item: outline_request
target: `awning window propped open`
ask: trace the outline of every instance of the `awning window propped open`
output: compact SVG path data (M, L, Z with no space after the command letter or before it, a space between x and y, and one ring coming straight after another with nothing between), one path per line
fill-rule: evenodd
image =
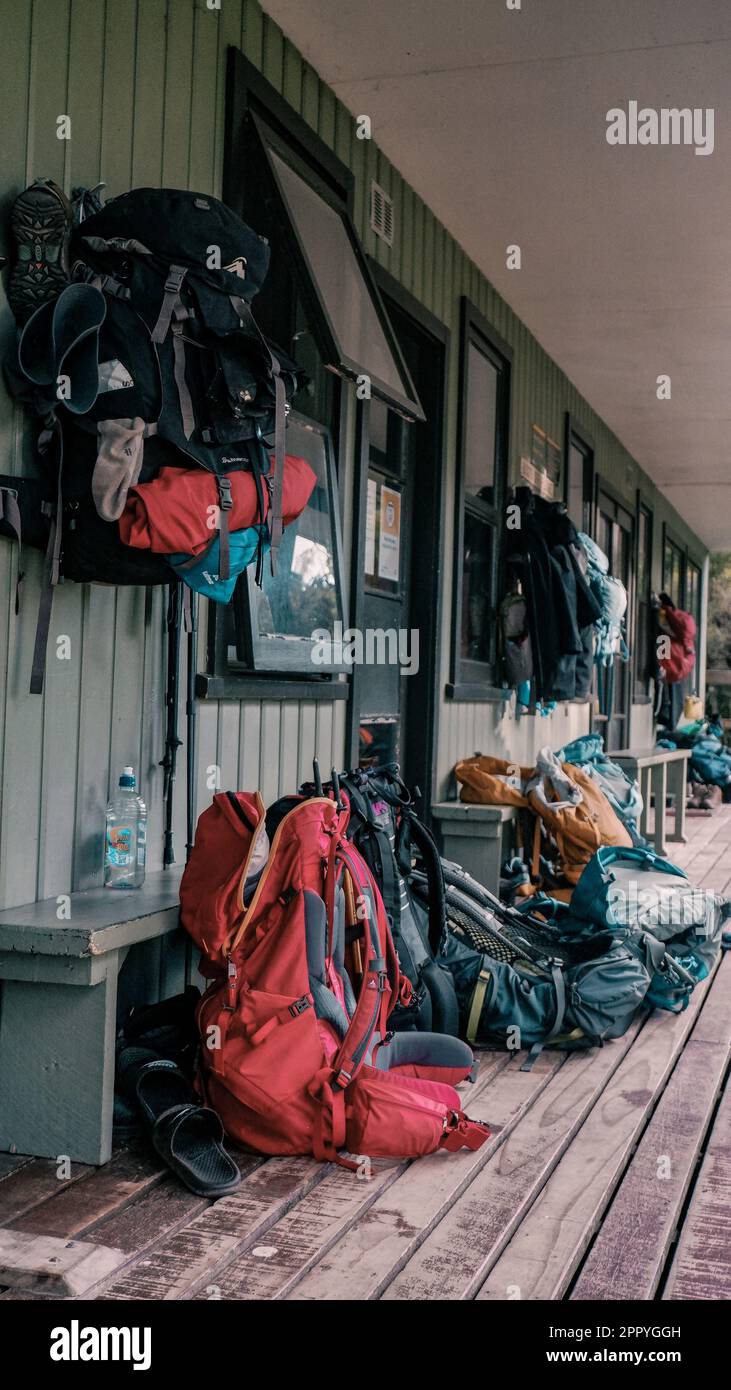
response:
M347 212L324 197L292 165L281 142L258 117L254 118L256 130L271 173L281 218L289 232L289 239L305 280L324 359L329 368L350 378L369 377L372 392L401 414L412 420L424 420L424 413L354 227Z

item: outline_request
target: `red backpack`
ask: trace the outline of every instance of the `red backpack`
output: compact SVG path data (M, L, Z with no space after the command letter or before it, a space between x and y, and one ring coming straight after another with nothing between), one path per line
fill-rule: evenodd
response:
M198 821L195 843L181 883L181 921L203 951L201 970L213 981L197 1007L201 1041L200 1088L232 1138L260 1152L279 1155L306 1154L356 1167L337 1153L343 1147L353 1155L415 1157L440 1149L478 1148L489 1136L488 1128L465 1117L454 1085L470 1076L474 1064L470 1048L457 1038L419 1032L387 1033L387 1019L404 988L378 885L360 854L345 837L350 810L325 797L288 798L266 814L259 793L218 793Z
M663 671L666 684L676 683L683 680L694 668L696 656L695 644L696 632L696 623L694 617L689 613L675 607L664 595L663 621L669 630L670 644L670 654L658 660Z

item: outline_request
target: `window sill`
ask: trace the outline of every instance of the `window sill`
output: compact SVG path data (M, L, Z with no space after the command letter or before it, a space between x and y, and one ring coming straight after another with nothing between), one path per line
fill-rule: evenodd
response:
M475 683L471 684L451 684L446 684L445 691L446 697L455 702L471 702L508 703L514 693L512 689L503 689Z
M195 693L197 698L213 700L308 700L321 701L344 700L349 697L349 681L292 679L250 674L243 675L233 674L222 676L199 673L196 677Z

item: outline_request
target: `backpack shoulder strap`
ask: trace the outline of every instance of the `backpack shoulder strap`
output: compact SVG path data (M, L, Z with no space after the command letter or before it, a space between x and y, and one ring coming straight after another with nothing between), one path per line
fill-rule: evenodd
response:
M404 822L408 827L410 837L418 849L425 867L429 890L428 914L429 918L429 943L433 957L438 956L441 945L446 921L446 891L441 859L437 845L430 831L412 812L405 809L402 813Z

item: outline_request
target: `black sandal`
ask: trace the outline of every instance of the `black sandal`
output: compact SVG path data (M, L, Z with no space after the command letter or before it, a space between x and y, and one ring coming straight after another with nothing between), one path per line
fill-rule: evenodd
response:
M175 1062L160 1057L146 1048L128 1047L118 1057L118 1069L121 1085L141 1110L155 1150L187 1188L196 1195L213 1199L229 1194L239 1186L241 1177L238 1167L223 1146L224 1130L218 1115L197 1100L188 1081Z

